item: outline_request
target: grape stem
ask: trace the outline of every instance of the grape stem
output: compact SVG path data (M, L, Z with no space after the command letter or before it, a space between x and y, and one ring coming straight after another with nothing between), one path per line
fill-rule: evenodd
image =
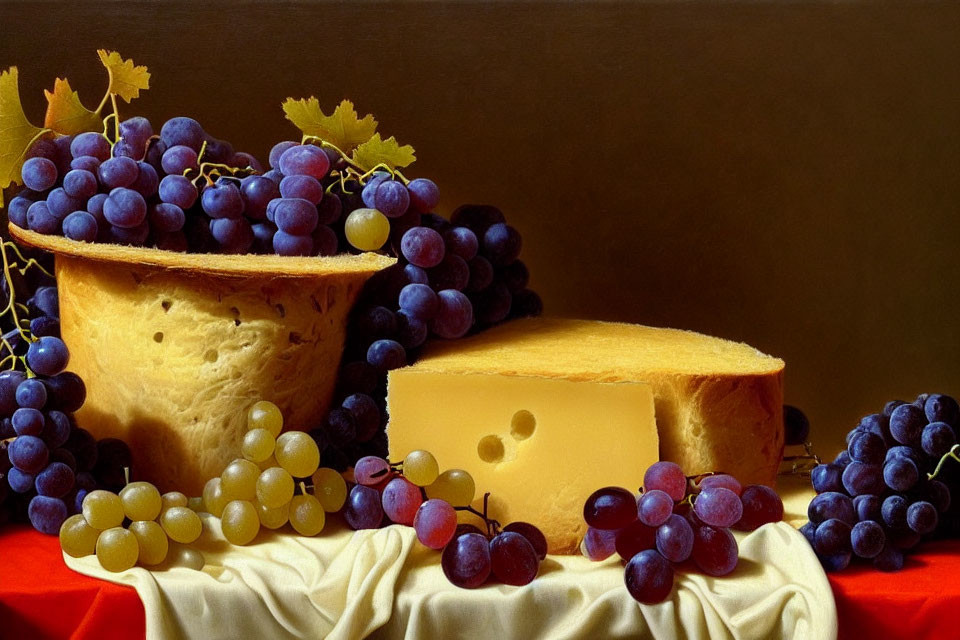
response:
M960 456L957 455L960 453L960 444L955 444L949 451L942 456L933 472L928 474L928 480L933 480L940 472L946 461L949 459L960 462Z
M809 475L813 468L818 465L822 464L822 459L813 451L811 442L805 442L803 445L805 452L801 455L784 456L782 461L792 463L789 471L780 473L780 475L799 475L804 476Z
M30 334L29 330L25 330L17 313L16 293L11 274L11 268L18 267L17 263L10 263L6 249L11 248L20 259L25 259L12 242L5 241L0 244L0 254L2 254L3 270L3 275L8 288L9 298L6 307L0 312L0 316L10 313L17 329L23 339L29 342L35 341L35 337ZM35 259L27 260L25 266L19 269L22 276L30 266L39 265ZM13 355L13 349L4 337L3 344ZM50 275L45 269L40 268L45 274Z
M487 516L488 510L488 501L490 496L490 492L485 492L483 500L483 512L478 511L469 505L463 506L454 506L455 511L465 511L477 516L483 520L487 529L487 537L490 538L500 533L501 526L500 522Z

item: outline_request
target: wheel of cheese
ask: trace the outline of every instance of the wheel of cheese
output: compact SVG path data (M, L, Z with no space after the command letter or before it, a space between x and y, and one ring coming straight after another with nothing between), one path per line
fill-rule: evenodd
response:
M117 437L131 445L135 477L152 481L163 491L177 490L196 497L208 479L220 474L227 462L239 456L248 407L261 398L276 403L284 414L286 429L307 429L317 424L329 407L342 351L348 314L366 279L396 260L372 253L321 258L254 255L185 254L154 249L79 242L60 237L45 236L10 225L11 234L20 242L55 253L62 336L71 352L69 369L81 376L87 387L87 403L76 413L77 423L98 438Z

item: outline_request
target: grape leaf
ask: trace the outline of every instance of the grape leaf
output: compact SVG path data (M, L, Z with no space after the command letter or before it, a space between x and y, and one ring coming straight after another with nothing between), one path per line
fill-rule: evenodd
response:
M290 97L281 105L287 118L307 136L314 136L333 144L345 153L350 153L357 145L368 141L375 132L378 123L370 113L360 120L351 100L343 100L329 117L320 109L318 98L312 97L308 99L296 100Z
M133 99L139 97L139 91L149 89L149 82L150 74L146 66L135 66L131 59L124 60L116 51L97 50L98 55L102 63L109 73L109 82L108 93L114 94L120 97L128 103Z
M411 145L400 146L393 136L385 140L381 140L380 134L376 133L368 141L358 146L353 154L353 161L365 171L373 170L377 165L386 165L393 169L405 167L416 160L414 149Z
M47 131L31 124L24 113L20 98L18 84L18 67L10 67L7 71L0 73L0 206L3 206L2 189L21 182L20 170L27 150L32 143Z
M100 129L102 124L98 114L89 110L83 106L76 91L72 90L66 78L57 78L55 83L53 92L44 91L48 104L44 123L44 127L65 135L72 135L89 131L96 131Z

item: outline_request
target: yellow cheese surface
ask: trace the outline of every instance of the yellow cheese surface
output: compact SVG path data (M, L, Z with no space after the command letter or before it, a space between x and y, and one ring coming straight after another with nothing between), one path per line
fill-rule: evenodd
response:
M413 449L427 449L436 456L441 469L456 468L467 470L476 481L477 491L474 507L481 510L483 492L491 492L488 514L503 524L520 520L534 523L545 533L551 553L573 553L587 528L582 518L584 501L595 489L612 484L638 490L645 469L659 458L652 388L644 383L607 383L489 374L449 375L410 367L391 372L389 382L389 411L392 418L388 427L391 460L400 460ZM467 513L460 520L471 521Z

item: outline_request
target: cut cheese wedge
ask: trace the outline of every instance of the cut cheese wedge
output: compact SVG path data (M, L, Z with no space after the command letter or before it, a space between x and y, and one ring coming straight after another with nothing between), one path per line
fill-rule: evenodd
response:
M552 552L573 552L577 546L570 542L583 532L582 505L564 499L567 493L585 496L603 486L616 483L636 491L647 466L656 459L676 461L690 475L718 470L733 474L743 483L774 484L783 449L782 394L783 361L741 344L686 331L593 321L539 318L515 321L461 341L432 344L415 365L390 372L388 389L390 459L399 459L412 449L430 449L443 468L462 467L475 477L479 497L485 490L494 493L494 518L529 520L544 529ZM516 457L492 462L483 459L480 438L509 431L504 416L531 407L533 401L557 404L556 422L550 426L550 445L536 439L548 431L540 419L531 439L516 444ZM623 383L643 383L653 391L659 444L651 437L642 393L637 391L635 408L613 408L600 390ZM614 469L626 447L633 462L629 475L614 482ZM523 496L546 476L556 489L553 495L539 495L529 500ZM549 387L550 381L572 383L565 387ZM529 381L544 382L535 393Z

